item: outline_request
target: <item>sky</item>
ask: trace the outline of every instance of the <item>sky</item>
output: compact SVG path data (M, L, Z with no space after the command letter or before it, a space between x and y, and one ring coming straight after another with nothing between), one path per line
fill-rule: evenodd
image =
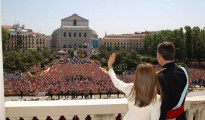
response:
M18 23L21 25L25 25L25 28L29 29L33 29L33 31L42 33L47 35L51 35L54 30L60 27L61 23L61 19L68 17L75 13L84 18L89 20L89 27L97 32L99 37L104 37L105 33L110 34L128 34L136 32L149 31L155 31L164 30L168 29L173 30L187 25L192 27L199 26L202 30L205 26L205 0L1 0L1 25L12 25Z

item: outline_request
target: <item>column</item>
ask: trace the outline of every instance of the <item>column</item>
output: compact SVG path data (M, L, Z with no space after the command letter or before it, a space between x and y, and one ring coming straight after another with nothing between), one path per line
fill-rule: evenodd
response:
M204 120L203 117L203 109L205 108L199 108L198 111L198 120Z
M195 117L195 119L193 120L199 120L200 110L199 112L198 107L194 113Z
M202 116L201 120L205 120L205 108L203 108L202 111Z
M4 99L4 85L3 70L3 56L2 52L3 54L2 45L2 32L0 27L0 47L1 45L0 50L0 118L1 120L5 120L5 109L4 104L5 106ZM0 10L0 17L1 15L1 8ZM0 3L1 5L1 0Z
M186 114L187 118L187 120L193 120L193 111L194 110L191 109L187 110Z

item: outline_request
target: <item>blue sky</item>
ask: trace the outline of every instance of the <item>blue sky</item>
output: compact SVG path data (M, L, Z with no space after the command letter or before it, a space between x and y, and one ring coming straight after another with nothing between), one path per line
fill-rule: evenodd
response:
M205 0L2 0L1 3L2 12L1 25L12 25L16 23L20 23L21 25L25 25L26 28L30 28L34 31L43 33L47 35L51 35L54 30L60 27L61 19L68 17L75 13L89 20L89 27L94 30L98 33L99 37L103 37L105 33L110 34L116 34L133 33L137 31L143 31L148 30L152 31L165 29L169 29L173 30L188 25L192 27L198 26L202 29L205 25Z

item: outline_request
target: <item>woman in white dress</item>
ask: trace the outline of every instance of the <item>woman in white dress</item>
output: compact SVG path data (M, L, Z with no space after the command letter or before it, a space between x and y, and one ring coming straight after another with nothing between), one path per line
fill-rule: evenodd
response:
M112 66L115 61L116 53L112 53L108 61L108 67L109 69L108 74L110 77L113 83L116 88L122 91L126 94L128 102L128 111L123 120L159 120L160 112L160 108L161 104L162 94L158 79L157 80L156 72L153 66L149 63L139 64L136 69L135 78L133 82L134 83L126 83L122 81L117 78ZM160 95L157 94L159 93Z

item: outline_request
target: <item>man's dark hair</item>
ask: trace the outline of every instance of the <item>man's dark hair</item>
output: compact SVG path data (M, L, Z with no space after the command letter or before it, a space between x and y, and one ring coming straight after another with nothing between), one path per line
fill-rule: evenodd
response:
M165 59L163 60L174 60L175 56L175 52L176 50L174 44L171 42L163 42L159 44L157 48L157 52Z

